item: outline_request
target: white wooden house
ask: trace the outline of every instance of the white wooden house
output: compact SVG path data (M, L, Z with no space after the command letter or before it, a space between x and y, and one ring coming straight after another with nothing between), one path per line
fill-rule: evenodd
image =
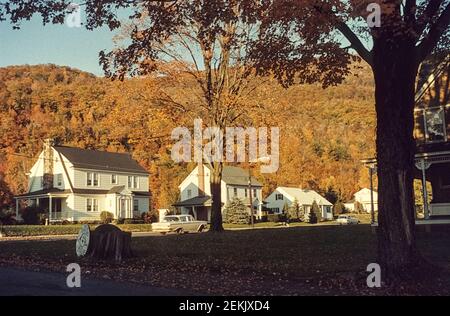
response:
M115 218L134 218L149 210L150 199L149 186L149 173L126 153L116 153L53 145L53 140L45 140L43 149L29 173L29 180L28 191L24 194L15 197L16 201L16 212L18 217L20 202L25 200L27 205L34 205L47 211L50 221L58 220L79 221L90 221L99 220L101 211L111 212Z
M333 219L332 208L332 203L331 203L315 191L313 190L303 189L291 187L278 187L264 200L267 204L266 206L269 210L270 213L278 214L282 213L285 206L290 207L295 200L303 209L306 215L308 215L311 209L313 203L315 200L321 210L323 219L331 220Z
M365 212L370 213L371 211L371 190L367 188L363 188L357 192L353 195L353 200L346 203L344 205L348 210L353 211L355 210L355 204L356 202L360 203L362 207ZM378 211L378 193L375 191L373 191L373 195L374 211Z
M182 182L179 186L180 192L180 201L173 205L178 208L182 214L192 214L196 219L210 221L211 215L211 203L210 176L211 172L207 164L198 164ZM222 175L221 188L222 211L227 203L234 198L238 198L242 200L247 207L250 207L249 186L249 172L239 167L229 166L224 166ZM262 184L255 178L251 176L251 188L253 211L256 217L260 218L262 214Z

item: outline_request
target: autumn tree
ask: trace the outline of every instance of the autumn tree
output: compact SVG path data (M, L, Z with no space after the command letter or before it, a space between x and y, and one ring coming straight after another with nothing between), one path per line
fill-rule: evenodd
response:
M153 74L162 78L190 76L197 88L190 97L181 101L174 98L169 94L161 95L164 103L174 107L193 118L198 117L202 118L206 126L218 127L223 133L225 126L235 125L249 107L242 103L242 97L255 88L249 85L248 77L253 72L248 56L251 40L257 35L259 27L255 15L261 5L258 1L226 0L214 1L188 0L183 1L116 1L86 2L83 8L86 14L86 29L92 29L107 25L112 31L121 27L121 35L127 34L123 45L110 52L100 52L100 61L107 77L123 79L129 76L140 76ZM0 6L0 19L8 16L15 27L19 27L21 21L37 13L41 15L44 23L63 23L71 1L46 1L36 5L28 1L11 1ZM205 159L212 171L210 184L212 197L211 231L223 231L222 223L220 182L222 177L223 161L223 152L214 157L196 157L196 159ZM125 10L131 12L129 18L131 22L123 23L119 14ZM219 138L216 143L223 144L224 140Z
M261 12L261 33L254 47L254 57L258 62L259 74L275 73L276 77L286 86L296 83L322 82L324 86L339 84L349 73L349 66L356 57L355 53L371 67L375 81L375 105L377 116L376 147L377 151L379 204L378 223L378 259L388 280L408 277L412 271L424 271L420 266L423 261L416 247L414 225L413 176L415 144L413 137L413 114L416 76L421 63L445 44L449 34L450 10L450 0L434 0L424 1L408 0L358 1L276 0L268 1L266 9ZM285 63L286 58L291 62Z

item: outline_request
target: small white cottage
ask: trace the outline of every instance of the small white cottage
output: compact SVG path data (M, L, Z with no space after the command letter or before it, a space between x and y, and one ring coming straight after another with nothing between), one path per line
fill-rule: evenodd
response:
M266 206L271 213L278 214L282 213L286 204L289 208L295 200L304 209L306 216L310 211L313 203L315 200L322 212L322 219L333 220L332 207L332 203L331 203L315 191L313 190L304 189L289 187L278 187L264 200L267 204Z
M370 214L371 210L371 190L367 188L363 188L354 194L354 198L353 201L348 202L343 205L349 210L352 211L356 210L355 209L355 204L356 202L360 203L364 211L365 211ZM373 191L374 211L378 211L378 195L376 191Z

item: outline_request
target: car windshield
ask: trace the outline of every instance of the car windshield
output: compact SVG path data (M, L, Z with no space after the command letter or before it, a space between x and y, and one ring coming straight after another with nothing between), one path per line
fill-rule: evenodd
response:
M171 217L165 217L164 220L166 222L172 222L179 221L179 218L174 216L169 216Z

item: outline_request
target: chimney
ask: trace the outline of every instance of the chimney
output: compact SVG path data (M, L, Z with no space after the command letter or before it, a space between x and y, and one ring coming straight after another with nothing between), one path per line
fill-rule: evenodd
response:
M205 182L204 167L203 162L199 162L198 165L198 191L199 189L198 195L200 196L204 196L205 194Z
M55 143L54 139L45 139L43 148L44 154L44 166L43 185L43 189L49 189L53 188L53 151L52 147L53 147Z

